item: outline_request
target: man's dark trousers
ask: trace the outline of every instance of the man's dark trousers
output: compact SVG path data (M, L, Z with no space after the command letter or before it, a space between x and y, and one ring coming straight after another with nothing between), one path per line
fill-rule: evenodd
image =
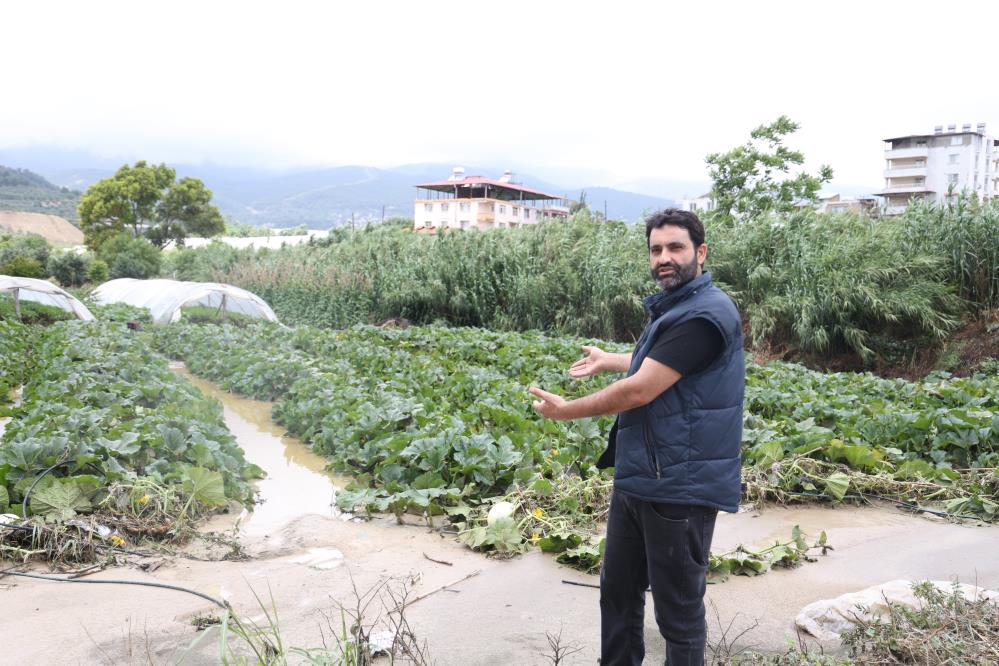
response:
M657 624L666 641L666 665L671 666L703 666L706 636L704 597L711 541L717 512L714 508L649 502L615 492L610 507L603 567L601 573L601 666L641 665L644 655L644 620L645 590L650 585Z

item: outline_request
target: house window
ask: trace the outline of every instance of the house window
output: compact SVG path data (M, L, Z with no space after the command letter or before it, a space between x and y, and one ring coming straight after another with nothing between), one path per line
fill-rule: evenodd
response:
M958 174L947 174L947 182L949 186L956 186L958 183Z
M924 186L925 184L925 178L922 177L918 177L914 179L914 185L920 187Z
M927 142L925 139L921 139L916 141L916 147L925 147L927 146ZM907 147L907 144L903 144L902 148L903 147Z
M449 205L446 203L442 203L441 206L441 211L443 212L447 212L449 208Z
M427 219L424 223L424 227L426 228L430 228L433 226L432 221L428 220Z
M951 164L958 164L959 154L956 154L952 153L948 155L948 163Z
M470 224L468 220L462 220L461 219L460 224L461 229L468 229L469 225Z
M503 204L499 205L499 213L502 214L506 212L505 207L506 209L505 205L501 205Z
M523 212L524 213L524 217L525 219L529 219L530 217L530 209L525 208Z
M512 214L515 216L519 214L519 209L517 206L513 206L512 209Z
M459 210L465 212L463 211L468 211L470 207L470 203L460 203L459 206Z
M424 207L425 212L432 212L433 208L433 204L431 203L428 203L424 204L425 208Z
M952 146L959 145L963 145L964 141L963 140L963 136L959 135L957 136L952 136L951 139L951 144Z

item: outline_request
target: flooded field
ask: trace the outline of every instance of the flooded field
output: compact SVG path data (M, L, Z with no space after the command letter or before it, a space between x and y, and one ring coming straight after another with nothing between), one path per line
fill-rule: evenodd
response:
M420 524L398 525L393 517L361 522L347 521L331 507L333 494L349 480L324 471L325 461L270 421L270 403L240 399L176 369L206 393L223 401L226 423L249 458L269 474L257 487L263 503L240 519L243 546L250 559L239 561L202 561L179 558L155 558L91 575L91 579L128 579L176 584L226 598L245 615L263 620L255 593L278 608L285 645L318 647L330 633L329 618L389 577L409 584L414 599L407 616L419 638L427 642L431 656L440 664L546 664L547 635L562 632L563 642L581 648L568 663L595 664L599 651L599 590L564 584L565 579L595 585L597 578L559 565L538 550L509 560L487 558ZM740 544L764 546L787 537L796 524L813 539L824 529L834 549L827 556L792 570L775 570L754 578L738 577L708 587L709 640L716 640L730 624L730 636L752 627L738 645L781 652L796 637L792 619L806 604L895 579L956 579L992 589L999 587L999 528L955 524L901 512L890 506L811 506L774 507L719 517L713 548L717 553ZM0 589L0 601L5 607L3 663L153 663L218 664L217 637L209 636L194 649L188 647L199 635L190 624L193 617L218 611L201 599L172 591L107 585L67 585L21 579ZM649 662L662 659L664 649L650 608L645 615ZM205 529L231 526L233 516L219 516Z
M344 487L351 479L326 471L326 460L312 451L307 445L292 437L286 436L283 428L271 420L271 403L243 398L221 390L213 384L195 377L181 365L172 364L172 369L196 386L205 394L217 398L223 405L226 424L232 434L236 437L248 460L265 470L267 476L255 484L260 502L239 517L240 529L249 536L265 535L276 530L294 518L310 513L331 517L338 515L334 502L337 489Z

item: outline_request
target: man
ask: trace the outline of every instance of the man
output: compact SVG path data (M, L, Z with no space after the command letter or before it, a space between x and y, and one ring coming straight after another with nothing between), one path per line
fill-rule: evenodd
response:
M707 253L703 225L693 213L668 208L645 220L652 276L663 291L644 299L649 321L632 354L612 354L595 347L582 347L589 354L571 366L569 374L578 378L605 372L628 372L626 377L593 394L570 401L532 386L531 393L541 399L532 404L542 416L562 420L610 414L619 414L598 466L614 466L614 491L609 512L604 563L601 572L601 665L641 664L644 656L643 624L646 586L651 586L656 620L667 646L666 663L670 666L703 665L706 634L704 595L711 542L717 510L737 512L740 494L742 409L745 377L741 320L732 300L714 285L703 267Z

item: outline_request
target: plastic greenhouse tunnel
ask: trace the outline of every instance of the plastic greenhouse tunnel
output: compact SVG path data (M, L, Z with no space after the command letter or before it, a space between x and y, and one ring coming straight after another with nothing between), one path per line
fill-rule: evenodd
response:
M80 320L93 320L94 316L85 305L73 296L57 286L45 280L30 278L0 275L0 294L10 295L13 300L15 312L19 319L21 315L21 302L32 302L57 308L73 314Z
M246 290L228 284L177 281L165 279L140 280L129 278L122 278L103 283L89 297L101 305L120 303L148 309L154 325L164 325L178 321L181 317L181 308L198 306L215 309L221 313L225 312L272 321L278 321L271 307L260 297Z

